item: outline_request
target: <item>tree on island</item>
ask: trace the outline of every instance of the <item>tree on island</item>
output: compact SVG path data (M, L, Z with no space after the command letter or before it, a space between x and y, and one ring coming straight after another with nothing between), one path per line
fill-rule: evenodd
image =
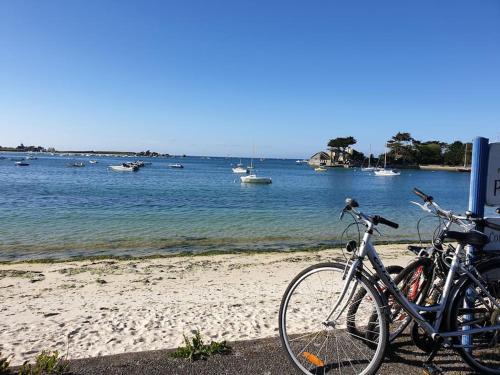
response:
M361 154L362 153L356 152L356 154L353 153L356 151L349 147L357 143L356 139L351 136L347 137L339 137L332 139L328 142L327 146L332 153L332 160L335 156L338 162L339 156L342 156L342 160L345 164L350 159L358 160ZM349 152L349 150L350 149L353 151ZM362 158L365 156L363 154Z

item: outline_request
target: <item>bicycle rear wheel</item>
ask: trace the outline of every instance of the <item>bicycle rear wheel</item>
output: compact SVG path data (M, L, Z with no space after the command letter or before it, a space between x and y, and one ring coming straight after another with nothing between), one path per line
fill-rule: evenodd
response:
M356 318L358 309L366 295L366 290L361 287L353 298L354 302L349 305L348 314L350 319L347 323L347 328L349 332L355 335L364 337L368 333L363 331L362 331ZM379 277L375 274L369 278L370 282L377 287L377 288L381 294L386 289L385 285L381 282ZM403 270L403 267L396 265L391 265L386 268L387 272L394 278ZM391 342L391 327L389 327L389 339Z
M500 308L494 303L500 304L500 263L498 260L481 271L480 275L484 282L484 286L491 296L491 298L469 278L461 287L450 310L450 331L464 330L464 334L469 328L480 328L500 325ZM500 374L500 329L491 329L493 330L455 338L455 343L459 345L466 345L471 346L466 348L457 348L458 352L470 366L482 374Z
M338 372L344 374L375 374L383 359L388 340L387 323L381 298L378 292L365 276L359 275L352 283L351 287L365 290L367 296L358 307L358 318L363 315L365 324L361 326L365 332L370 331L369 337L354 335L347 330L347 322L349 318L346 307L335 321L325 321L338 298L343 286L344 265L333 263L325 263L309 267L297 275L286 290L281 303L279 317L279 328L282 345L294 368L304 374L313 374L317 375ZM348 304L355 302L351 299Z

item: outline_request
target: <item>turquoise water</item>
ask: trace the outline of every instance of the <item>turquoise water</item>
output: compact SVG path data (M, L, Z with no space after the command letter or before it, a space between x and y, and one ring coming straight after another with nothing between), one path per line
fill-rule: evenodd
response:
M416 221L423 213L408 202L416 197L410 192L414 185L433 195L443 207L463 212L467 202L469 174L407 170L398 177L376 177L365 172L349 169L335 169L319 174L306 165L296 165L294 160L265 160L257 163L258 174L272 177L273 185L241 185L237 175L232 174L231 165L240 159L216 158L148 159L153 163L134 173L111 172L107 167L128 160L123 158L99 157L97 165L88 164L89 157L40 156L27 167L15 167L12 154L4 154L5 158L0 161L0 260L36 258L60 258L108 254L119 255L165 254L183 251L232 250L266 250L308 248L331 245L337 242L346 223L337 221L346 196L356 197L364 212L380 214L401 224L398 230L382 227L383 240L408 240L417 238ZM85 168L68 168L67 163L76 161L87 161ZM181 170L169 169L167 164L180 161L186 167ZM428 235L432 229L428 225L425 230Z

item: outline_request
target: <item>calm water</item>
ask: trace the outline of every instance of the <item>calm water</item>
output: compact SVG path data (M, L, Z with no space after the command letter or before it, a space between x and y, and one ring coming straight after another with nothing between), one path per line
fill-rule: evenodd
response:
M99 163L81 168L67 168L69 162L92 159L81 157L40 156L27 167L15 167L12 154L3 154L6 158L0 161L0 260L110 254L139 255L185 251L311 248L334 244L347 223L337 221L346 196L356 197L365 212L378 213L401 224L399 230L381 227L385 240L416 239L416 221L423 212L408 203L414 198L410 190L416 186L433 195L443 207L461 211L466 208L469 174L407 170L398 177L376 177L358 170L336 169L318 174L306 165L296 165L294 160L268 160L257 162L258 174L272 177L273 185L246 186L239 183L239 176L232 174L231 166L237 159L216 158L150 159L152 164L135 173L119 173L108 170L108 165L122 163L124 158L98 157ZM168 164L178 160L186 167L182 170L168 169Z

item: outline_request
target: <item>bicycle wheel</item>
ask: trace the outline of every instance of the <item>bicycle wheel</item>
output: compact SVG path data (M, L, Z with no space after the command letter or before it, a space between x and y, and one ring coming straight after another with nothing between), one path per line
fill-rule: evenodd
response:
M363 337L366 335L366 332L362 331L357 323L356 314L361 303L366 295L366 290L361 287L353 298L353 303L349 305L348 314L350 318L347 324L347 328L349 332L355 335ZM369 279L372 284L376 286L380 293L384 293L385 287L376 273ZM396 277L403 269L403 267L397 265L393 265L386 268L387 272L393 277ZM391 331L389 326L389 340Z
M459 330L465 331L469 328L479 328L500 325L500 309L494 303L500 304L500 262L496 261L480 272L481 277L484 282L484 286L492 298L491 298L469 279L461 286L452 306L449 315L450 330L454 331ZM481 374L500 374L500 329L454 338L456 344L470 344L471 348L457 348L458 352L467 363Z
M359 275L353 281L351 288L362 288L370 298L364 298L357 310L358 318L364 316L364 331L371 331L370 337L360 336L347 332L347 308L336 310L342 313L338 319L325 322L343 287L344 265L333 263L324 263L309 267L297 275L287 288L281 302L279 317L279 329L282 345L294 368L302 373L319 375L337 371L343 374L375 374L383 359L388 339L387 323L381 298L377 290L366 277Z
M417 303L422 303L426 298L433 280L434 268L434 264L432 260L427 258L419 258L406 267L395 277L394 282L399 287L403 294L410 302ZM386 292L386 296L388 301L389 313L389 340L392 342L406 329L413 319L408 314L395 299L392 295Z

